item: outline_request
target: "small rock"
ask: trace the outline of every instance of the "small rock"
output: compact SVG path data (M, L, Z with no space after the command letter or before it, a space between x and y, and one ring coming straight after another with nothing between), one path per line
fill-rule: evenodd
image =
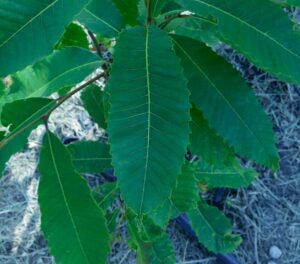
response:
M281 257L282 253L282 251L276 246L272 246L269 251L269 254L272 259L279 259Z

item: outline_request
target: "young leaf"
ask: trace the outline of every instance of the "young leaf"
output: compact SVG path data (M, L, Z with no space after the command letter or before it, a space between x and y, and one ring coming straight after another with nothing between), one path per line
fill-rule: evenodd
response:
M138 24L137 20L138 16L138 6L139 0L125 0L127 1L119 0L112 0L118 8L120 11L126 23L132 26L134 26Z
M114 37L118 36L120 32L125 26L123 19L119 11L111 0L91 0L90 2L78 16L77 18L81 24L83 24L86 28L90 30L94 33L98 34L104 37Z
M234 147L236 151L242 155L270 168L277 170L279 165L279 159L275 144L275 138L271 123L264 112L253 92L245 83L238 73L221 57L215 54L211 49L197 41L178 36L173 36L177 54L181 59L182 64L186 76L189 80L189 88L192 94L191 98L197 107L201 110L211 126Z
M246 187L254 181L258 175L257 172L252 169L242 168L238 160L233 159L230 165L226 165L221 163L216 163L213 165L208 164L203 161L200 162L196 171L196 177L202 184L206 184L208 188L230 188L237 189L241 187Z
M0 4L1 15L0 20L0 77L3 77L18 70L22 69L26 66L33 63L44 56L50 53L56 43L62 35L66 27L74 17L89 1L87 0L48 0L44 1L30 0L17 0L13 1L1 1Z
M127 225L128 231L130 238L130 243L137 252L138 263L143 264L149 264L147 263L156 264L172 264L176 262L175 253L171 241L167 234L161 229L153 224L150 219L144 219L143 222L139 222L137 219L132 216L128 216L127 212Z
M207 205L205 201L200 201L198 204L198 208L190 210L187 214L191 224L196 233L200 243L204 245L208 250L217 253L221 253L225 254L233 251L240 245L242 241L240 236L232 234L232 228L229 220L215 207Z
M77 171L81 173L101 173L106 169L111 167L111 157L109 151L109 145L101 142L85 141L80 142L71 144L67 146L68 151L69 150L73 164Z
M91 73L101 65L100 58L86 50L80 48L72 47L59 50L33 65L13 75L12 78L13 84L10 86L8 95L2 99L2 101L9 102L20 99L43 96L48 96L62 88L67 86L74 85L84 79L87 75Z
M183 7L199 15L206 16L212 16L217 19L218 23L216 30L217 37L241 53L258 66L267 71L268 71L284 81L300 84L300 39L299 32L295 30L293 24L281 7L269 1L254 0L250 1L236 0L225 1L223 0L179 0Z
M179 62L173 51L171 42L167 34L153 26L148 27L136 27L125 30L121 35L115 48L115 58L108 87L111 105L109 114L108 131L110 139L113 164L117 175L122 196L130 208L139 214L148 212L158 207L168 198L176 181L176 177L181 168L188 141L189 131L188 125L189 119L189 111L188 92Z
M69 153L62 143L52 133L47 132L43 141L39 165L39 170L41 174L41 179L38 191L38 198L41 211L41 226L49 245L51 253L54 255L57 263L72 264L91 264L106 263L106 257L109 250L109 236L103 213L96 204L84 179L74 170Z
M59 49L67 47L78 47L86 49L89 49L89 44L87 35L82 26L79 25L75 23L71 23L67 28L66 31L57 46Z
M89 87L85 89L81 95L81 98L84 106L87 111L90 115L92 117L93 121L97 123L100 128L106 129L107 126L104 114L104 92L99 89L101 88L96 85L90 85Z
M1 123L5 126L9 126L10 132L7 136L0 141L0 177L2 176L2 172L5 166L6 161L7 162L11 155L21 150L25 147L28 137L30 133L36 126L42 122L41 117L50 109L55 105L55 101L50 99L42 98L32 98L30 99L17 101L4 105L3 110L1 114Z

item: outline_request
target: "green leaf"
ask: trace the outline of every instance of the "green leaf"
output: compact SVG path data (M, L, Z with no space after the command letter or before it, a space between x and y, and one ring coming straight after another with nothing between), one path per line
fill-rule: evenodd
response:
M195 154L201 157L201 161L200 161L196 171L196 176L200 183L205 184L210 188L236 188L248 186L257 176L257 174L254 170L243 168L240 163L236 158L233 149L228 146L221 137L219 137L213 129L209 128L208 123L205 119L200 111L194 107L193 107L191 111L192 120L190 125L192 132L190 139L190 149L194 155Z
M12 76L13 85L10 86L8 95L4 99L5 102L9 102L20 99L43 96L49 96L53 93L58 91L60 88L76 84L83 80L88 75L98 68L101 64L100 58L86 50L79 48L74 47L70 48L67 48L53 52L53 54L17 73Z
M79 14L77 18L81 24L82 24L88 29L92 31L93 33L98 34L104 37L114 37L118 36L120 32L124 27L124 22L122 16L117 8L111 0L91 0L87 7Z
M73 165L79 173L99 173L103 172L106 168L111 168L111 157L109 151L109 145L101 142L85 141L74 143L67 146L72 158Z
M196 176L198 180L199 180L201 184L206 184L208 188L230 188L237 189L241 187L246 187L250 185L254 181L258 175L256 171L252 169L242 168L238 160L233 159L230 165L226 165L221 163L215 163L214 165L210 165L203 161L200 162L196 171Z
M192 164L191 164L186 161L182 168L182 172L178 175L177 179L177 183L176 186L172 192L171 199L174 206L181 212L185 212L192 208L194 208L197 206L197 202L199 198L199 193L197 181L195 177L196 166Z
M149 0L150 4L150 6L149 7L151 16L155 18L156 17L160 15L163 9L169 1L170 0Z
M47 0L43 1L31 0L19 0L11 1L5 0L0 2L0 8L1 12L0 21L0 71L0 77L2 77L22 69L26 66L35 62L51 52L55 44L63 34L65 28L89 1L87 0Z
M189 133L189 113L188 90L177 58L173 51L171 42L167 34L154 26L148 27L136 27L125 30L121 35L115 48L115 59L111 73L111 77L107 88L110 95L111 108L110 107L108 132L110 136L111 149L115 171L118 178L122 198L126 201L127 205L137 213L146 213L158 207L168 198L176 181L176 176L180 172L187 146ZM126 96L123 95L126 89Z
M182 10L181 4L180 6L177 2L177 1L168 0L165 6L163 7L162 12L163 13L165 13L176 10Z
M191 99L195 104L202 111L210 126L216 130L236 151L242 155L270 168L277 170L279 166L279 159L275 144L275 137L272 129L272 125L254 94L252 90L247 86L241 76L231 66L225 59L215 54L211 49L197 41L178 36L173 36L177 54L181 59L182 64L186 76L189 80L189 88L192 94Z
M104 92L102 91L101 90L99 86L95 85L90 85L89 87L85 89L81 95L81 98L84 106L87 111L91 117L92 117L93 121L97 123L99 127L100 127L106 130L107 126L104 114Z
M42 98L32 98L30 99L17 101L4 105L3 110L1 114L1 121L4 126L9 126L10 132L5 138L1 140L0 145L0 177L2 176L2 172L5 167L5 164L11 156L17 152L22 150L25 146L27 142L27 138L32 130L38 126L42 122L41 117L50 109L55 105L55 101L50 99Z
M4 139L6 132L4 131L0 131L0 142ZM0 173L1 174L2 174L2 172ZM1 175L0 176L1 179Z
M300 7L300 0L270 0L277 4L283 5L284 7L288 5L291 6Z
M228 146L221 137L216 134L215 130L211 129L207 121L203 116L200 110L199 110L194 106L191 110L191 115L192 119L190 123L191 132L190 139L190 144L189 148L194 155L200 156L203 160L209 164L221 164L228 163L228 161L234 159L235 155L233 149Z
M0 79L0 99L3 95L4 97L6 87L5 86L2 79Z
M155 224L163 229L166 228L170 220L176 218L179 214L197 206L197 202L199 198L198 182L195 176L195 173L198 166L188 163L186 160L182 167L182 171L177 177L177 181L176 185L173 189L170 198L166 200L164 204L156 209L155 211L150 213L147 215Z
M297 6L295 7L300 7L300 0L285 0L284 2L288 4L288 5Z
M180 213L177 208L175 208L171 200L171 198L169 198L159 207L154 211L150 213L147 215L153 222L156 225L163 229L166 229L168 225L170 220L176 218Z
M217 37L245 56L259 67L273 74L284 81L300 84L300 37L299 30L294 30L294 24L280 6L276 5L270 1L252 0L253 1L233 0L229 1L219 0L178 0L186 9L203 16L212 16L216 18L218 22L216 29Z
M86 49L89 49L89 44L87 35L82 27L82 26L79 25L75 23L71 23L67 28L65 33L57 46L59 49L66 47L78 47Z
M72 264L93 264L106 263L106 257L109 250L109 236L103 213L97 205L92 197L86 181L73 169L70 155L62 143L52 133L47 132L43 141L39 165L39 170L41 174L41 178L38 191L38 199L41 211L41 228L48 242L51 252L54 256L57 263Z
M125 0L127 1L121 0L112 0L116 6L117 6L125 20L126 24L128 24L132 26L134 26L138 24L137 20L138 16L138 6L139 0Z
M206 18L194 15L183 18L177 18L171 21L165 29L170 32L174 34L182 36L191 38L208 44L211 46L218 44L220 41L216 37L214 33L215 28L217 23L214 19L210 17Z
M204 201L198 202L198 208L190 210L187 214L191 224L197 235L200 243L204 245L208 250L216 253L220 253L224 254L229 253L233 251L241 244L242 240L240 236L232 234L232 228L229 220L215 207L207 205Z
M127 226L130 239L130 244L137 252L138 263L143 264L149 264L147 263L156 264L174 264L176 261L175 253L170 239L166 233L161 229L153 224L150 219L144 219L142 223L132 216L128 216L127 212Z
M118 188L116 182L106 182L93 191L93 195L99 207L103 209L105 211L110 207L116 198L117 192L118 192Z

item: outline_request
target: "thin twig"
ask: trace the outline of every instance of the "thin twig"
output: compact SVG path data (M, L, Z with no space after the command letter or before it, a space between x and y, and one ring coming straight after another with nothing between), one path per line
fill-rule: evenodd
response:
M88 29L88 33L92 41L94 46L96 49L97 53L99 56L100 57L103 59L102 53L100 49L99 44L94 34L94 33L89 30Z
M99 74L85 83L81 85L75 89L65 96L58 99L56 104L48 111L22 128L15 133L2 140L0 144L0 149L2 148L8 143L29 128L35 125L39 122L43 120L44 120L46 126L47 128L47 122L51 113L55 110L62 104L76 93L80 91L86 87L102 77L106 76L106 72L102 72L104 73Z

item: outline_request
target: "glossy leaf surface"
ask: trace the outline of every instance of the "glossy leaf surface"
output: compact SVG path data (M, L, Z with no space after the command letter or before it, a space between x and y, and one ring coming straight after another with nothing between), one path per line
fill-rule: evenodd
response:
M295 30L294 24L288 17L281 7L269 1L254 0L250 1L238 0L232 0L228 1L220 0L179 0L183 7L199 15L206 16L212 16L218 21L218 25L216 29L216 34L220 39L241 53L258 66L266 71L268 71L284 81L300 84L300 41L299 28Z
M48 131L44 137L39 164L39 170L41 174L41 178L38 191L38 199L41 211L41 227L48 242L51 252L54 256L57 263L72 264L93 264L106 263L106 257L109 250L109 237L103 213L97 205L92 197L86 181L74 170L69 152L59 140L57 137Z
M40 59L51 52L56 43L63 34L65 28L89 1L87 0L46 0L42 1L38 0L18 0L12 1L8 0L4 0L0 2L0 21L0 78L21 69L22 69Z
M172 49L171 41L165 32L152 26L148 28L138 27L127 29L121 35L115 50L115 58L108 89L111 105L109 116L109 122L108 132L110 136L111 149L115 171L118 178L122 196L130 207L137 213L147 213L160 205L168 198L175 183L177 175L180 171L187 145L189 132L188 126L189 118L189 111L188 92L179 62Z
M211 49L197 41L182 37L174 36L173 40L175 44L177 54L181 59L185 74L189 81L188 85L191 92L191 99L195 104L203 113L204 117L208 120L209 125L213 128L240 154L272 169L277 170L279 158L275 145L275 136L272 129L272 125L250 87L248 87L240 75L223 58L215 54Z
M98 68L101 64L100 58L86 50L79 48L73 47L55 51L47 57L33 65L17 73L12 76L12 85L10 86L8 95L4 97L2 101L9 102L20 99L44 96L49 96L53 93L64 87L74 85L80 82L88 75Z
M77 17L80 23L82 23L85 27L93 32L93 33L98 34L104 37L114 37L118 36L120 32L125 25L122 17L119 11L111 0L91 0L90 2L82 12Z

